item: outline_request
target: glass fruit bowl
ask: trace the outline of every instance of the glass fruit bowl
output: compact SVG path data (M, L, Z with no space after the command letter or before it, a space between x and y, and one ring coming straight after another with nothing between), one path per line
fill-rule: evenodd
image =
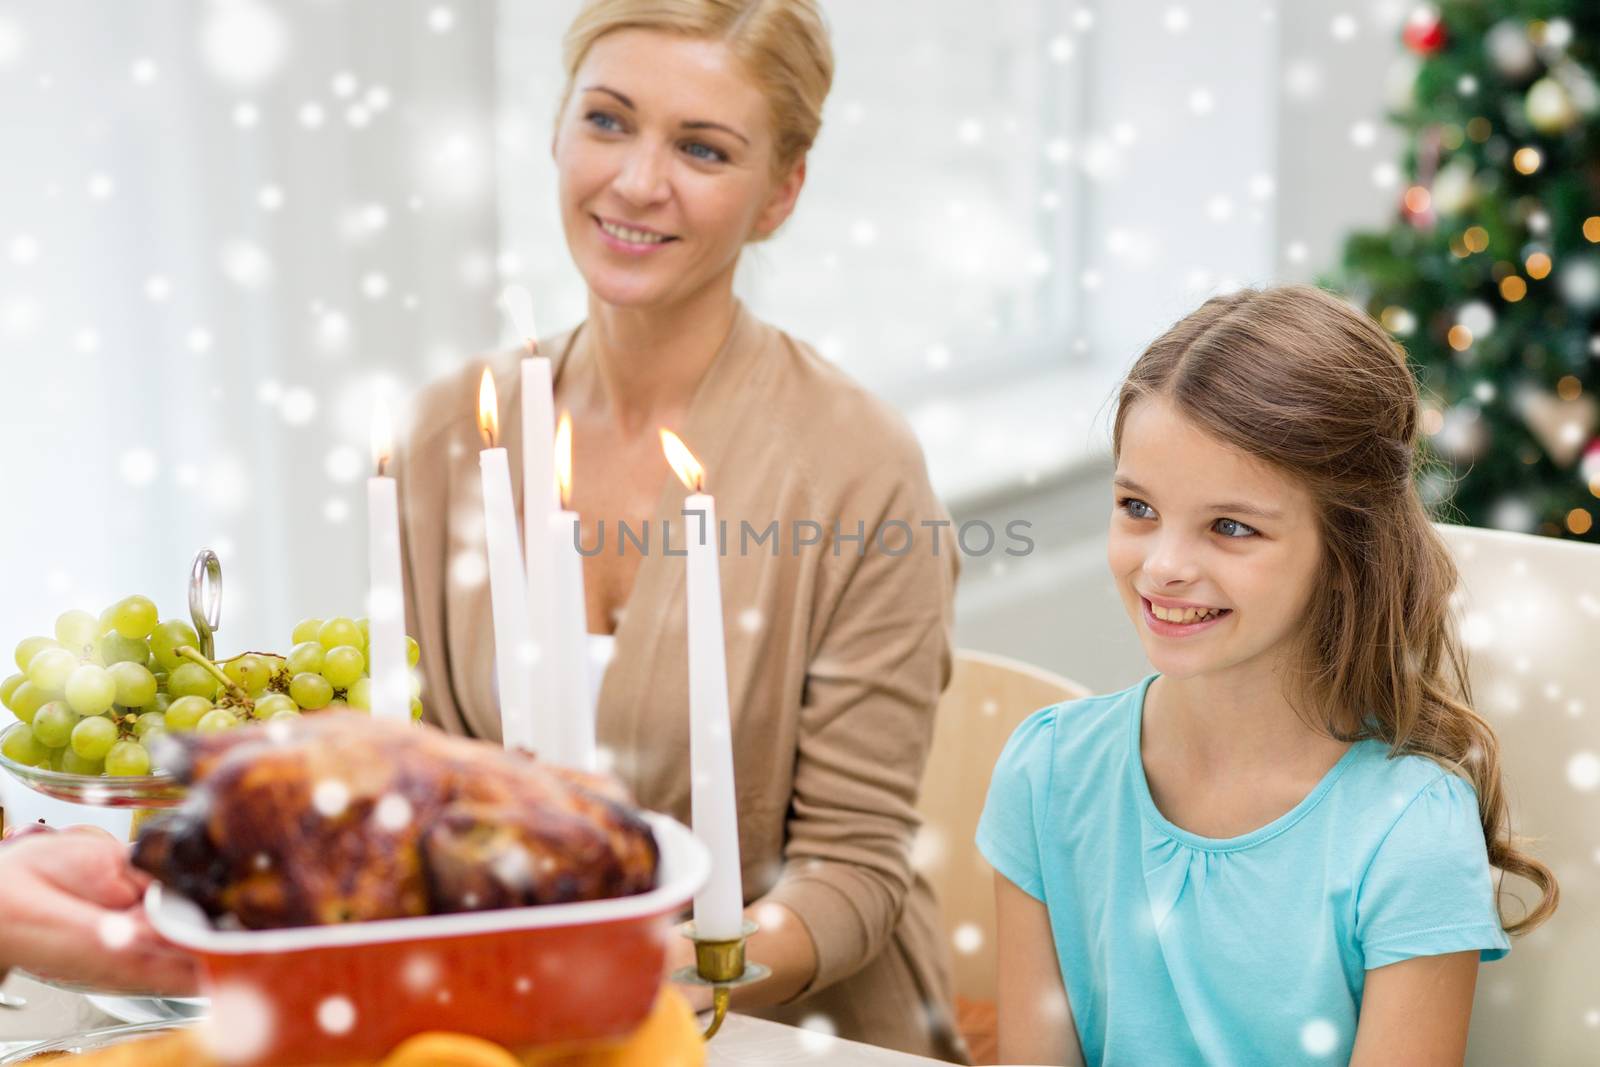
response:
M17 781L46 796L59 800L89 806L123 808L165 808L177 806L185 797L187 789L169 774L158 772L140 776L79 775L16 762L0 754L0 766ZM0 743L13 731L26 727L18 721L0 733Z

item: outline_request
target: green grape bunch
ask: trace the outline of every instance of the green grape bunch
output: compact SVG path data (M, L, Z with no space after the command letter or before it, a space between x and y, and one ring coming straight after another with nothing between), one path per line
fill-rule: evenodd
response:
M161 732L218 732L254 722L340 709L371 710L367 620L342 617L303 620L292 629L290 653L247 652L216 662L201 655L196 630L183 620L160 620L155 602L138 594L118 601L97 616L81 610L66 611L56 620L53 637L29 636L15 646L16 673L0 681L0 701L21 723L5 730L0 754L14 763L78 775L143 776L154 772L149 745ZM406 637L413 721L422 718L419 645Z

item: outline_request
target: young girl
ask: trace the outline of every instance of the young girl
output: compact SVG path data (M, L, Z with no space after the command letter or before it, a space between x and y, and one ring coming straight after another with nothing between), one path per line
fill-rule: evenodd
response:
M1558 889L1549 869L1518 851L1509 833L1494 732L1473 711L1446 604L1457 574L1413 487L1419 396L1402 354L1377 325L1330 295L1299 285L1214 298L1168 331L1139 358L1122 387L1114 429L1115 478L1107 561L1156 675L1125 691L1040 710L1018 728L995 769L977 840L997 874L1001 1061L1106 1065L1461 1064L1477 970L1555 910ZM1497 911L1496 870L1526 877L1541 893L1535 908L1504 928Z

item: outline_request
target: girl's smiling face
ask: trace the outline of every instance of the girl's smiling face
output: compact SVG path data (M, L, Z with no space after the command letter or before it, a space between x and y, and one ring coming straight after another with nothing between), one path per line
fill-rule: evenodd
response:
M1203 431L1162 395L1141 398L1126 415L1113 487L1114 505L1108 538L1108 564L1152 666L1165 675L1182 678L1277 665L1294 649L1319 571L1323 551L1315 504L1308 492L1280 471Z
M792 211L804 178L803 161L784 173L776 173L776 144L766 97L725 44L648 30L632 29L610 33L595 43L575 75L573 89L561 116L554 145L562 220L570 250L591 291L608 304L635 308L675 304L694 295L719 276L731 275L746 241L772 233Z

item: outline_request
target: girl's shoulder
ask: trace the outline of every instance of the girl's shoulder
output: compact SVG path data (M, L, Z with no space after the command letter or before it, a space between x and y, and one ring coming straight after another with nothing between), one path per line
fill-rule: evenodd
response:
M1123 690L1065 701L1037 710L1022 721L1013 733L1007 748L1012 757L1027 756L1034 760L1052 762L1065 757L1081 765L1090 754L1105 752L1125 743L1131 719L1137 712L1151 678L1147 678Z
M1427 757L1413 754L1392 755L1383 742L1363 741L1345 782L1337 842L1344 853L1354 909L1353 933L1364 968L1371 969L1413 957L1476 949L1485 961L1503 957L1510 947L1498 914L1496 892L1474 786L1467 778Z
M1486 853L1476 789L1467 778L1428 757L1412 754L1392 755L1386 743L1372 740L1358 742L1345 772L1330 797L1330 826L1337 825L1340 842L1364 882L1415 876L1417 871L1463 870L1475 876L1486 867Z
M1408 753L1394 754L1385 742L1370 739L1358 742L1343 781L1347 793L1361 797L1397 818L1424 796L1476 810L1477 798L1473 784L1460 774L1429 757Z
M1126 792L1108 787L1119 780L1126 761L1130 720L1136 713L1149 679L1129 689L1055 704L1031 713L1013 732L991 775L989 791L976 838L981 852L1004 876L1038 899L1044 899L1045 855L1055 847L1040 844L1062 826L1099 825L1092 816Z

